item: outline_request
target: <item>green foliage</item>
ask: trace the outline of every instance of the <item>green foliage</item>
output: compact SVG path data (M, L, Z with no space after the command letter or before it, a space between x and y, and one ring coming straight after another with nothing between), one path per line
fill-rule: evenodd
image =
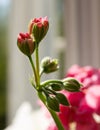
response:
M7 34L5 33L7 33L6 26L0 24L0 129L4 129L6 122L6 71L7 59L6 55L7 53L6 42L7 38Z

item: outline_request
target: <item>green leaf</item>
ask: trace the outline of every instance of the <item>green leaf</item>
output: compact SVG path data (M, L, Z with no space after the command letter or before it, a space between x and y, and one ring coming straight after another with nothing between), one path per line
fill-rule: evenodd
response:
M55 98L57 97L49 97L51 96L47 97L47 106L51 109L57 112L59 112L59 103L57 99Z
M57 92L56 97L58 100L60 104L68 106L70 105L69 101L67 99L64 94L60 93L58 93Z

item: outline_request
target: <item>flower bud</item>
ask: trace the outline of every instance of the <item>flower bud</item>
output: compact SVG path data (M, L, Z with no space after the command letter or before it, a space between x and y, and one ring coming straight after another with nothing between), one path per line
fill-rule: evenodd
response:
M47 106L51 109L57 112L59 112L59 103L57 99L55 98L57 97L50 97L50 95L47 99Z
M57 93L56 96L56 97L58 100L60 104L67 106L71 105L70 104L68 100L65 95L61 93Z
M56 91L60 91L63 90L63 83L55 83L51 84L51 86L52 90Z
M29 34L31 34L34 38L37 43L38 43L43 39L47 32L49 27L49 23L47 17L42 18L41 16L40 18L36 18L30 21L29 26Z
M25 33L19 33L17 40L17 44L19 49L20 49L21 52L28 56L30 56L34 51L35 47L35 43L31 37L30 37L29 33L27 33L23 34Z
M65 90L67 90L73 92L79 91L81 86L83 85L79 83L76 79L72 78L65 78L63 81L64 86Z
M55 71L59 69L58 60L56 59L51 59L50 57L46 57L42 60L41 64L41 68L42 68L44 73L50 73Z

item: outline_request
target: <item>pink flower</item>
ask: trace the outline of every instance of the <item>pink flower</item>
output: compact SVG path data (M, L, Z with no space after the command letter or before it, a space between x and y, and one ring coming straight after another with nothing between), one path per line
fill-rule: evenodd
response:
M17 40L17 43L18 47L22 53L23 53L28 56L30 56L34 51L35 47L35 43L31 37L30 37L29 33L19 33Z
M81 100L81 101L78 107L76 112L76 116L75 120L77 123L78 124L82 124L86 125L93 122L94 121L93 114L92 116L93 112L91 108L90 108L84 99L85 97Z
M38 43L43 39L47 32L49 27L49 23L47 17L42 18L41 16L40 18L36 18L30 21L29 26L29 34L31 34L34 38L37 43Z
M87 90L87 93L85 97L85 100L88 106L96 113L100 115L100 85L95 85L91 87Z
M74 122L76 118L76 112L80 104L80 103L84 96L84 93L82 92L69 92L63 91L64 94L68 99L71 105L70 107L65 106L61 105L60 106L60 112L58 114L65 128L68 129L70 123Z
M85 124L81 123L77 123L76 126L76 130L100 130L100 125L98 124L94 121L95 122Z
M47 130L58 130L56 126L57 125L51 124L48 128Z
M65 129L66 130L70 129L69 128L69 124L73 122L75 118L75 108L73 107L68 107L61 105L60 108L60 113L59 111L58 115Z
M77 79L79 81L83 83L84 87L84 88L91 87L89 86L96 84L94 85L100 84L100 70L92 67L91 66L87 66L81 67L77 65L73 65L68 71L68 74L67 72L66 77L73 77Z

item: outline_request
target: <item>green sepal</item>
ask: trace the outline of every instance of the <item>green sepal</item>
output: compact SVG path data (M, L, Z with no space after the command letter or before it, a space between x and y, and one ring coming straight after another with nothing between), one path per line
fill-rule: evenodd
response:
M36 24L35 26L34 24L32 33L36 42L37 43L38 43L42 40L43 36L42 37L43 33L43 25L40 29Z
M64 83L64 89L71 92L75 92L80 91L79 88L76 88L78 87L74 85L69 83Z
M28 43L27 39L26 42L25 40L23 44L19 44L17 41L17 44L21 52L23 52L25 55L30 56L30 51Z
M64 87L63 83L55 83L51 84L51 89L55 91L59 91L63 90Z
M79 83L76 79L72 78L67 78L63 80L64 88L66 90L70 91L71 92L75 92L80 91L80 87L83 85Z
M67 99L64 94L60 93L57 93L56 96L57 100L58 98L59 103L63 105L68 106L70 105L69 101Z

